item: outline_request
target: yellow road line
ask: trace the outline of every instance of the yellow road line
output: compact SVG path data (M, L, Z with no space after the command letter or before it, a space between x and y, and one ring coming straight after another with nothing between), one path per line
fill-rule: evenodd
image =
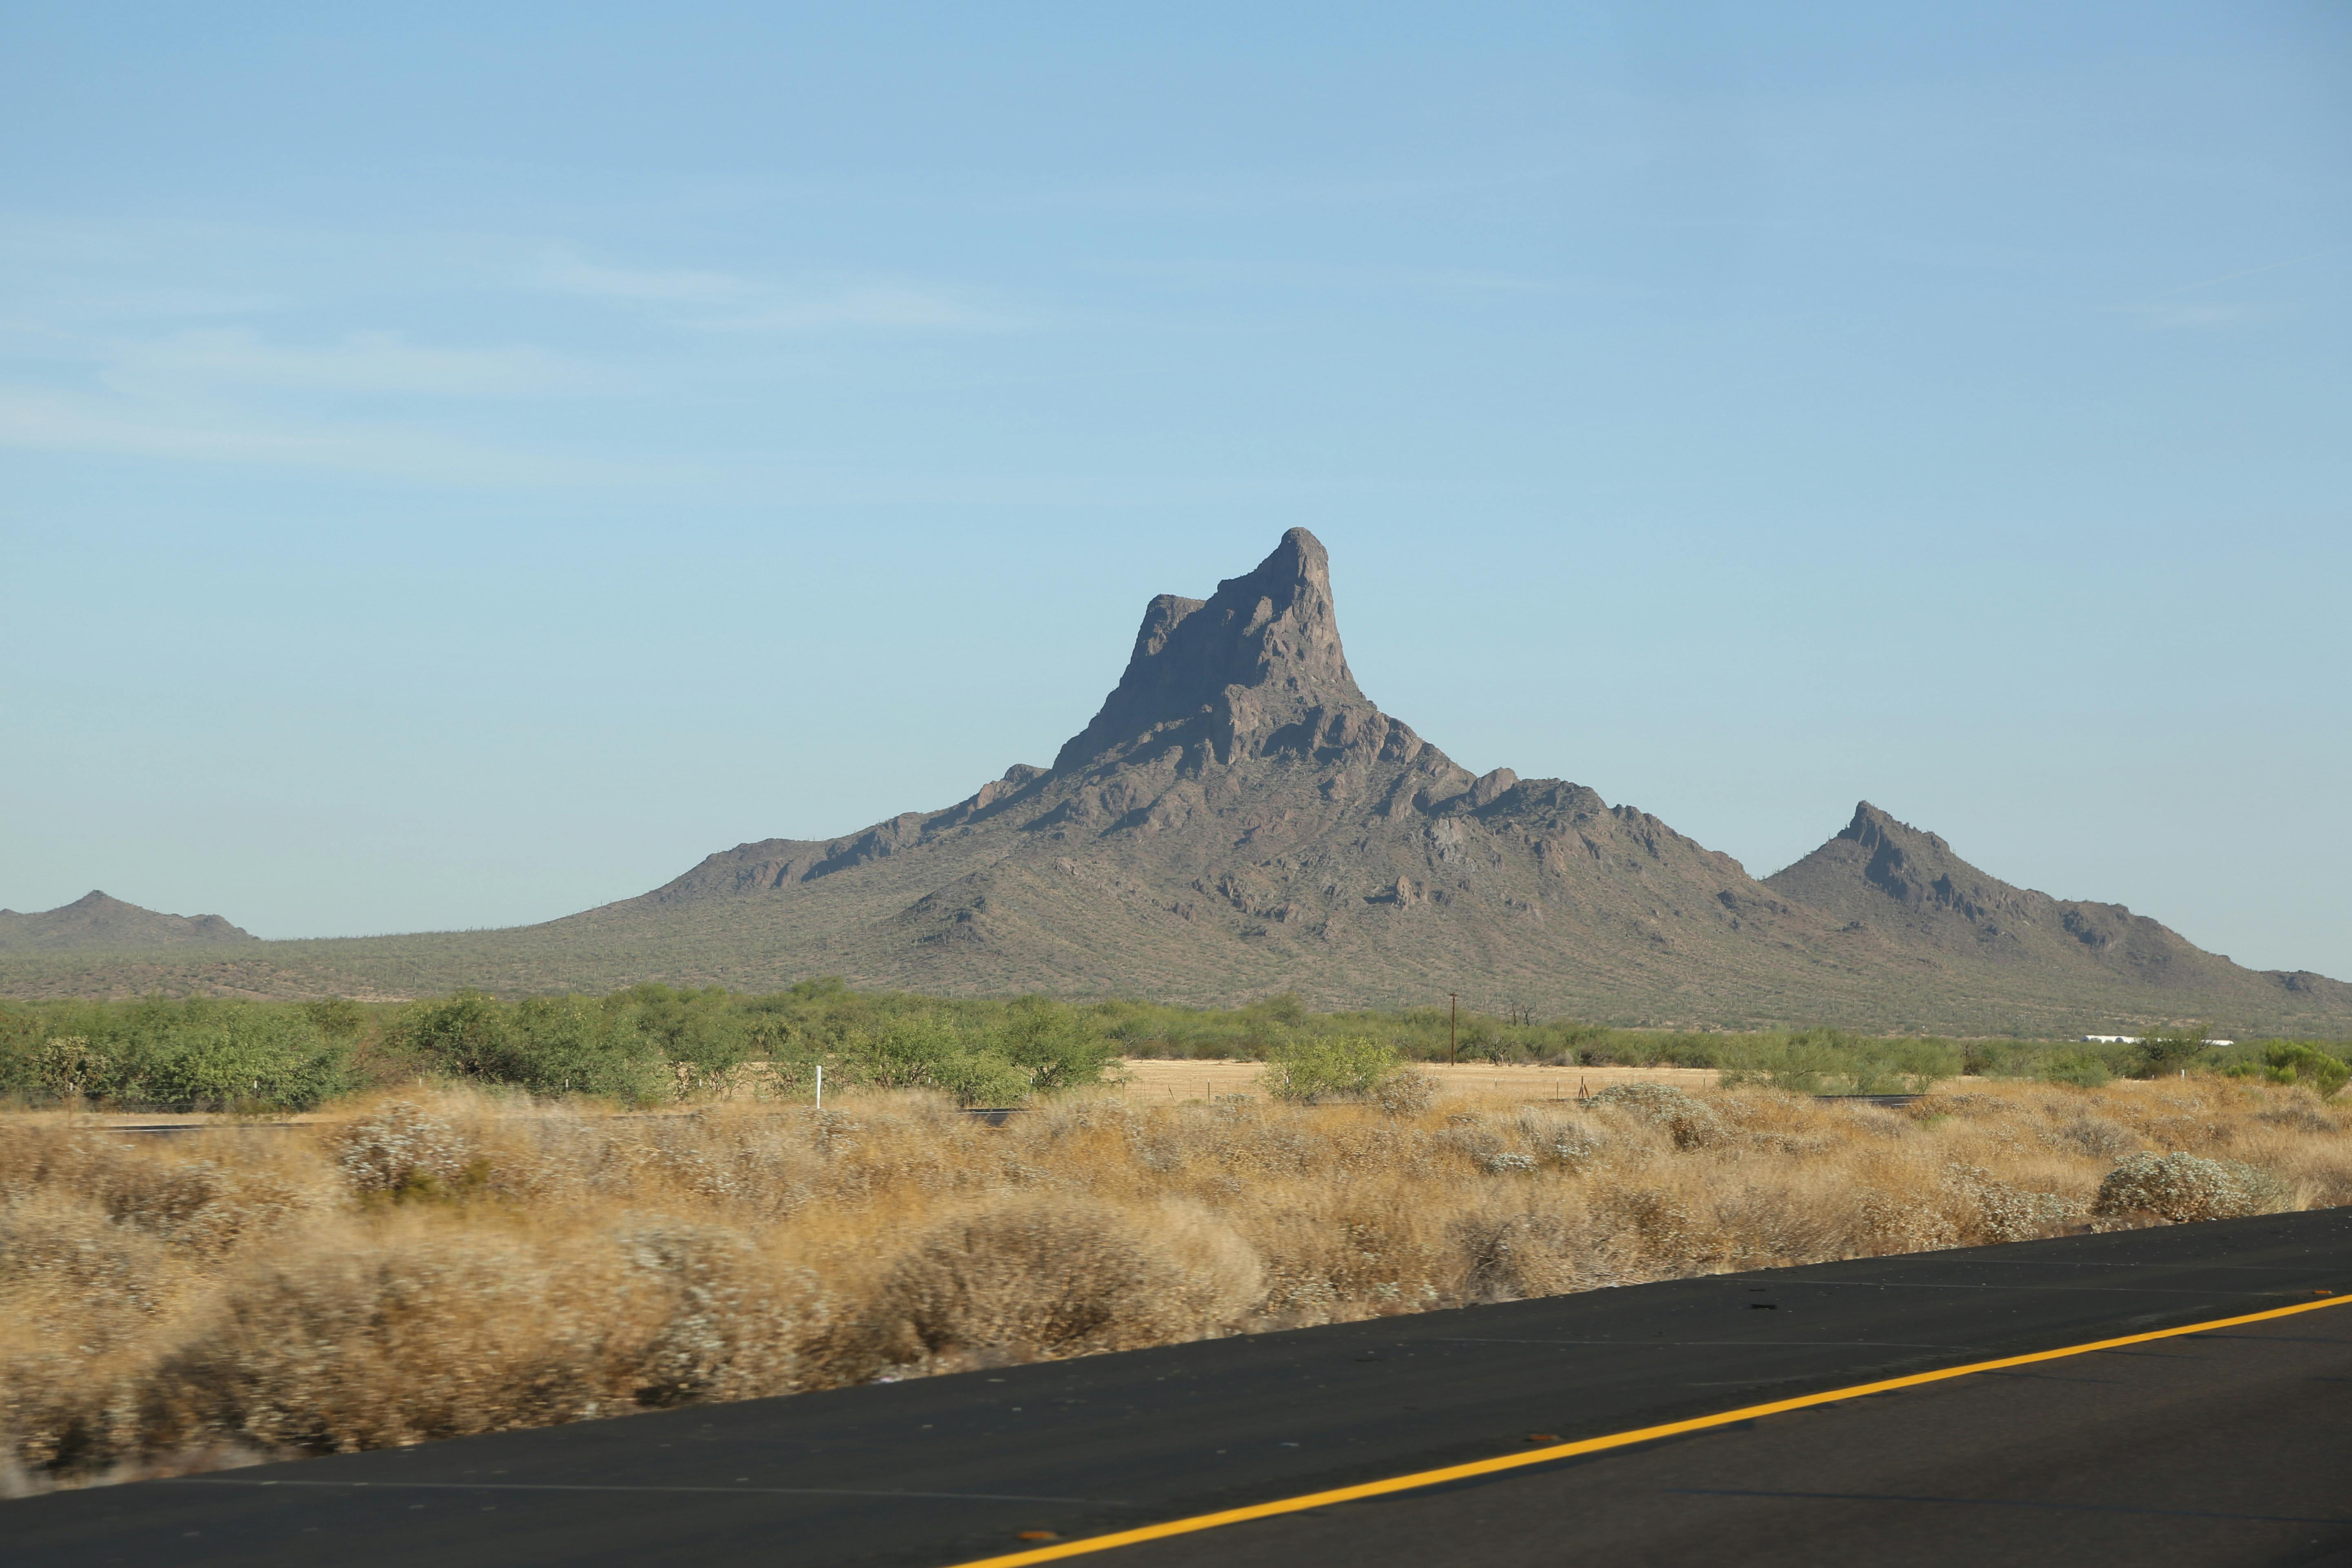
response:
M1898 1377L1458 1465L1177 1520L963 1563L954 1568L1017 1568L1362 1499L1440 1485L1840 1401L1997 1370L2267 1321L2352 1303L2350 1294L2242 1315Z

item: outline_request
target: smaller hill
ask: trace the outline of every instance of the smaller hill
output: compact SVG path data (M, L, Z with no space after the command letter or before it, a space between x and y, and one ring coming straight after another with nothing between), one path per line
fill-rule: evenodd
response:
M2074 976L2086 990L2105 979L2129 982L2153 1003L2168 994L2190 1010L2309 1001L2339 1010L2352 1005L2352 985L2307 972L2253 972L2194 945L2167 926L2116 904L2060 900L2003 882L1961 859L1944 838L1901 822L1864 801L1846 826L1810 856L1763 879L1770 890L1842 921L1849 931L1872 931L1897 948L1956 968Z
M79 900L47 911L26 913L0 909L0 952L42 952L149 950L217 946L257 942L251 934L215 913L186 917L150 910L94 890Z

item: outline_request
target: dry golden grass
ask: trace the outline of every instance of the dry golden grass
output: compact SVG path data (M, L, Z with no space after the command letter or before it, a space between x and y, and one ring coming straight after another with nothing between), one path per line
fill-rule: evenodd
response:
M1405 1115L1360 1105L1287 1110L1257 1100L1156 1106L1102 1093L1058 1102L992 1129L916 1096L872 1096L814 1110L728 1104L681 1116L624 1116L442 1091L352 1107L343 1121L142 1142L53 1116L0 1120L0 1486L11 1489L369 1447L936 1371L1717 1271L2024 1238L2079 1229L2352 1202L2352 1118L2304 1091L2202 1079L2085 1090L2026 1084L1965 1085L1900 1111L1771 1094L1616 1085L1588 1105L1448 1100Z
M1697 1090L1715 1087L1720 1075L1717 1069L1666 1067L1557 1067L1479 1061L1450 1065L1441 1062L1415 1064L1415 1070L1430 1075L1442 1092L1471 1100L1502 1100L1513 1102L1576 1099L1580 1089L1592 1093L1622 1082L1655 1081ZM1126 1079L1123 1097L1139 1107L1261 1091L1265 1063L1241 1058L1126 1058L1119 1066Z

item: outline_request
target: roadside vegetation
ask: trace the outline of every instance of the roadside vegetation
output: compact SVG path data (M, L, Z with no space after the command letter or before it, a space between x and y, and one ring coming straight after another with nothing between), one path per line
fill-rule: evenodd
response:
M70 1102L149 1110L306 1110L335 1097L416 1081L499 1086L542 1096L585 1095L635 1108L694 1101L734 1089L785 1099L811 1094L819 1063L837 1087L937 1089L965 1104L1004 1105L1101 1080L1121 1048L1094 1013L1044 997L973 1004L852 993L835 983L814 982L771 997L645 984L603 997L553 996L506 1002L473 991L410 1004L365 1005L338 999L299 1004L198 999L109 1003L0 1003L0 1093L23 1107Z
M1433 1009L1316 1014L1288 995L1234 1009L1193 1009L1121 1000L1076 1005L1044 998L958 1000L857 991L820 979L767 996L645 984L602 997L553 996L506 1002L476 992L408 1003L185 1001L0 1003L0 1100L25 1107L68 1103L155 1110L301 1110L345 1095L425 1081L510 1087L541 1096L587 1095L637 1108L699 1100L723 1089L754 1090L773 1099L810 1098L819 1064L836 1088L934 1089L964 1105L1013 1105L1103 1081L1120 1058L1260 1059L1274 1067L1267 1089L1309 1100L1372 1092L1375 1079L1402 1065L1447 1059L1562 1066L1719 1068L1727 1082L1818 1093L1911 1093L1956 1077L2037 1079L2092 1088L2112 1080L2218 1071L2336 1092L2347 1074L2345 1042L2250 1041L2213 1047L2196 1026L2153 1032L2136 1045L1868 1037L1827 1028L1743 1034L1623 1029Z
M493 1429L1709 1272L2352 1203L2352 1116L2342 1044L2268 1040L2215 1047L2193 1026L2109 1046L1878 1038L1820 1030L1747 1035L1645 1033L1462 1015L1454 1045L1465 1061L1718 1068L1716 1089L1622 1082L1579 1102L1504 1103L1440 1088L1449 1021L1444 1012L1313 1014L1287 997L1220 1012L1121 1002L942 1001L814 982L767 997L644 985L607 996L504 1001L471 993L407 1004L188 1002L0 1004L0 1492L418 1441ZM1255 1093L1182 1103L1129 1103L1119 1087L1122 1057L1260 1058ZM143 1138L105 1129L93 1110L256 1112L198 1134ZM1893 1108L1814 1095L1921 1094ZM1028 1106L996 1126L960 1109Z
M1324 1089L1142 1107L1098 1087L1046 1099L1000 1126L959 1112L946 1089L865 1088L814 1106L745 1097L645 1111L451 1079L340 1103L331 1120L142 1139L59 1110L0 1116L0 1491L151 1475L996 1364L1714 1272L2352 1203L2352 1110L2263 1069L2107 1085L1961 1080L1899 1108L1820 1100L1759 1084L1696 1093L1654 1083L1616 1084L1583 1102L1510 1104L1398 1091L1430 1077L1355 1047L1276 1060L1292 1075L1330 1068Z

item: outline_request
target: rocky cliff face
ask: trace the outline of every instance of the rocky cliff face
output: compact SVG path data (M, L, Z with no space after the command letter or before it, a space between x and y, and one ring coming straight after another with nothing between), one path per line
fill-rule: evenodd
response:
M1404 761L1419 744L1405 727L1385 718L1360 691L1347 663L1337 624L1326 550L1308 531L1293 528L1271 554L1247 575L1223 581L1206 602L1162 594L1149 605L1127 668L1094 720L1060 750L1053 772L1108 773L1120 767L1172 756L1196 773L1208 763L1286 754L1330 760L1366 749Z

